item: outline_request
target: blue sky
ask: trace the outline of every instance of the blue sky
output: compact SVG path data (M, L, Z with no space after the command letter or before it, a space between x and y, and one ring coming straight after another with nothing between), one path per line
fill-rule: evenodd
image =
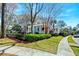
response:
M78 23L79 25L79 4L74 4L76 3L72 4L73 3L69 4L63 4L64 6L64 11L60 14L59 18L60 20L64 20L68 26L72 26L73 27L77 25Z
M58 20L63 20L68 26L72 26L73 27L77 25L78 23L79 25L79 4L77 3L63 3L63 8L64 6L63 10L57 19ZM18 4L18 9L16 10L16 14L19 15L25 13L26 10L25 9L24 4Z
M14 12L18 15L24 14L26 12L25 7L23 3L20 3L16 5L18 6L16 12Z

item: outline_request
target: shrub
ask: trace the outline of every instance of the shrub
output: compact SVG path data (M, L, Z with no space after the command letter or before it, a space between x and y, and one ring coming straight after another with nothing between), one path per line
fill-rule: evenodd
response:
M58 36L60 34L55 33L50 35L54 36Z
M26 34L25 36L25 40L32 42L32 41L36 41L46 39L51 37L51 34Z
M69 35L68 32L62 32L64 33L59 33L59 35L64 36L68 36Z
M9 37L16 37L17 32L13 31L9 31L11 32L7 32L6 35Z
M14 24L11 29L8 29L6 35L9 37L15 37L20 39L21 37L22 35L23 37L22 33L24 32L21 32L22 30L21 26L18 24Z
M25 35L18 33L15 35L17 39L23 40L23 36Z
M11 30L18 32L21 32L22 28L21 27L19 24L14 24L14 25Z
M39 32L35 32L35 34L39 34Z

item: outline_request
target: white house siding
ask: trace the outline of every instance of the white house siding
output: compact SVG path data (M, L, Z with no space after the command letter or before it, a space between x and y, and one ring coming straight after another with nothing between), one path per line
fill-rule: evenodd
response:
M35 24L37 25L33 25L33 33L37 32L40 33L46 33L42 30L43 24ZM28 33L31 32L31 26L28 26ZM38 31L38 29L39 29L39 30Z
M35 32L41 33L45 33L45 30L42 30L43 26L43 24L35 24L37 25L33 25L33 33L37 33ZM59 33L60 31L59 27L56 25L55 24L55 29L54 33ZM48 34L50 30L53 30L53 27L50 25L48 25ZM31 26L28 26L28 33L31 32Z
M28 32L26 33L30 33L31 31L31 26L28 26Z
M44 31L42 31L42 24L36 24L38 25L34 25L33 28L33 33L37 32L40 33L44 33Z
M45 30L42 30L43 26L43 24L46 22L43 20L39 20L35 21L35 22L33 26L33 33L37 32L40 33L45 33ZM58 24L55 24L55 29L54 33L59 33L60 31L59 26L58 28ZM53 30L53 24L52 26L49 22L48 25L48 34L50 30ZM28 26L28 32L31 32L31 26ZM39 27L39 32L38 30Z

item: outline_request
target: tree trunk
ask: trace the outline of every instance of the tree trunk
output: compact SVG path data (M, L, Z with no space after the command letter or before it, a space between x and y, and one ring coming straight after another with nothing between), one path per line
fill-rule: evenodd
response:
M2 3L2 11L1 22L1 38L4 38L4 13L5 9L4 11L5 5L5 3Z
M54 26L54 22L53 24L53 34L55 30Z
M33 23L31 23L31 32L33 35Z

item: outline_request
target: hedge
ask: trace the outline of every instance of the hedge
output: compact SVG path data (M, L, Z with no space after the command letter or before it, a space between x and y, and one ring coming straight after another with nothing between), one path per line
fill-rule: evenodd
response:
M46 39L51 37L51 34L26 34L24 35L25 39L26 40L31 42L36 41Z
M25 36L22 34L18 33L15 35L17 39L24 40L23 37Z

